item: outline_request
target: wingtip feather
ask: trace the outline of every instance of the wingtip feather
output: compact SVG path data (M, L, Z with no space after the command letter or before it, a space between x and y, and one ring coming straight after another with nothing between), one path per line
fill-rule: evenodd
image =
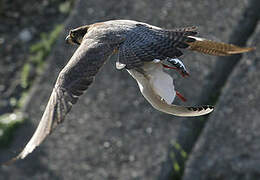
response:
M1 164L3 165L0 166L9 166L15 162L20 159L24 159L21 157L21 152L20 154L15 157L14 157L7 161Z
M175 104L175 109L176 109L180 109L177 111L175 110L175 114L174 115L181 117L194 117L199 116L206 115L210 113L214 110L214 107L209 105L195 106L188 107L182 106L176 106Z
M196 116L206 115L212 112L213 110L214 112L214 106L208 105L201 105L203 106L194 107L196 106L192 107L188 107L188 110L193 111L196 113L198 114L194 114L192 115L193 117Z

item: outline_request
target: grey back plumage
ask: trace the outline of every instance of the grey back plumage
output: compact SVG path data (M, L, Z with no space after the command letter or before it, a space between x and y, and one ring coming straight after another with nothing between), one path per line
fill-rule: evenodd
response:
M155 59L159 59L163 60L167 58L173 58L178 57L182 55L182 53L180 49L189 47L188 43L196 40L188 36L194 35L197 33L195 27L186 28L169 30L156 28L145 24L137 23L135 28L131 31L127 33L127 37L123 44L119 47L119 59L120 63L125 64L127 69L131 69L135 67L142 66L144 62L151 61Z

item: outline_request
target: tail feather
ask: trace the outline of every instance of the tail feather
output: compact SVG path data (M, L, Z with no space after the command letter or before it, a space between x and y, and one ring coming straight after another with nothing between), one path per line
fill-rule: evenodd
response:
M195 51L200 52L206 54L218 56L226 56L230 55L243 53L251 51L255 49L256 48L248 47L241 47L231 44L227 44L225 43L212 41L197 37L190 36L188 37L193 38L197 41L191 42L187 42L188 45L189 43L189 49Z

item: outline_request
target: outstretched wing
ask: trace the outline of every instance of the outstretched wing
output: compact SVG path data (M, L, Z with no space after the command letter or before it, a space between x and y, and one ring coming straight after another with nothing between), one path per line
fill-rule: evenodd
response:
M196 27L190 27L186 28L169 30L163 29L158 28L144 24L137 24L133 30L127 34L126 40L120 45L119 50L119 62L122 64L126 64L126 68L129 69L142 66L144 62L152 61L155 59L165 60L167 57L172 58L178 57L183 54L180 49L186 48L190 45L188 43L195 42L195 38L188 37L196 34Z
M93 39L85 39L81 44L72 57L68 63L60 73L58 77L54 88L51 95L48 103L45 110L40 122L34 134L30 140L21 153L10 161L7 163L11 163L16 160L25 158L28 154L32 152L36 147L40 145L45 138L51 133L58 124L64 121L66 115L71 109L72 105L76 103L78 99L94 80L94 77L105 62L109 58L113 51L113 48L108 44L96 41Z

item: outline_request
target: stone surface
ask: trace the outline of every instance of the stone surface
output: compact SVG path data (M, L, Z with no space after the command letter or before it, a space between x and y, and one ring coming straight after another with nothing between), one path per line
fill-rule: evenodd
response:
M260 66L260 57L259 50L254 52L246 54L238 65L237 65L225 86L215 111L211 116L192 153L186 167L185 172L184 180L240 180L256 180L260 179L260 130L260 84L259 80L260 74L259 70ZM254 46L258 49L260 48L260 27L258 24L258 28L250 41L249 45Z
M19 39L25 43L30 41L32 38L32 33L27 29L22 30L19 34Z
M34 152L26 159L8 167L0 167L1 179L69 179L90 179L94 180L107 179L127 179L156 179L162 162L166 156L168 144L175 138L179 123L181 119L161 113L153 109L144 99L141 95L135 81L124 71L118 72L115 67L115 62L112 58L98 75L95 83L85 94L73 108L63 124ZM26 109L31 120L17 131L16 138L9 150L0 152L0 160L6 160L16 155L19 151L30 138L36 127L46 104L58 73L71 56L75 48L68 46L63 42L69 29L82 25L110 19L133 19L168 28L185 26L198 25L201 36L224 41L228 38L231 29L247 1L223 0L211 2L171 0L118 1L90 0L86 1L80 0L66 23L66 27L62 35L48 60L46 70L31 93L31 98ZM188 53L182 58L191 73L191 78L183 79L173 71L172 73L176 80L176 86L189 100L187 104L191 105L200 91L200 83L213 64L214 58L209 56L192 53Z

